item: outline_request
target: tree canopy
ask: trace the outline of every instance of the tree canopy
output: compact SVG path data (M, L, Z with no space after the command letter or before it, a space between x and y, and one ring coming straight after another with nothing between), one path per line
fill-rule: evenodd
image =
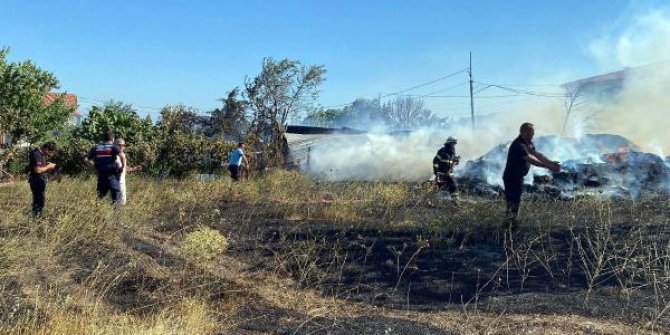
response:
M48 136L49 131L61 128L66 125L73 110L73 106L66 106L61 96L52 103L45 105L45 97L51 91L59 87L59 82L53 74L38 67L30 61L16 62L7 62L8 49L3 47L0 51L0 133L5 133L11 135L15 143L21 140L25 140L32 144Z

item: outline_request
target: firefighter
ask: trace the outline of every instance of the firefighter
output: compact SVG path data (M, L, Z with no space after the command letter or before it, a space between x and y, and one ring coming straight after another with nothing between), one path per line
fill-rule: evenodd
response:
M457 138L449 137L442 148L439 149L433 160L433 171L435 175L435 179L438 186L439 191L443 192L446 191L450 193L452 202L456 205L458 205L459 197L458 186L453 176L453 171L456 165L458 165L461 157L456 155L455 145L457 144Z
M103 199L110 192L112 203L116 206L120 205L121 195L120 177L122 172L125 168L126 162L125 155L121 149L114 142L115 138L113 133L109 130L104 137L105 141L91 149L88 154L86 161L87 165L93 169L97 176L97 185L96 189L98 198Z
M35 218L41 216L46 200L46 191L48 178L47 173L57 168L54 163L47 161L53 154L56 150L56 144L53 142L46 142L40 149L36 148L30 151L29 155L28 178L33 200L32 205L32 213Z

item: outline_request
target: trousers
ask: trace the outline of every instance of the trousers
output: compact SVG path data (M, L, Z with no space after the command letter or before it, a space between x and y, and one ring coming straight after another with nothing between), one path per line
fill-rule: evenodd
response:
M523 179L503 178L505 193L506 202L507 206L506 213L509 217L516 218L518 214L521 201L521 197L523 192Z
M109 193L114 204L120 201L121 195L121 189L119 181L119 174L99 174L97 181L97 187L96 189L98 198L102 199Z
M46 191L47 181L39 178L34 178L36 179L30 181L30 187L32 195L32 214L35 216L40 216L45 205L46 197Z

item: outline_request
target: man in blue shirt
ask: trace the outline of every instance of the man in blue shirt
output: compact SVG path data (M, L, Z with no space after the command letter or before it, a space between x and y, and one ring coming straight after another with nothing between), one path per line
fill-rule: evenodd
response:
M105 142L95 146L89 152L86 161L88 166L95 170L97 177L97 194L100 199L104 198L109 191L113 204L118 205L121 197L120 180L120 176L126 165L125 155L121 149L114 143L114 134L110 131L105 134ZM117 157L120 159L117 164Z
M244 150L246 146L245 143L241 142L236 149L232 152L228 162L228 168L231 174L231 178L236 181L239 181L241 173L243 166L248 166L248 162L246 157L244 154Z
M47 161L53 154L56 150L56 144L53 142L47 142L39 149L36 148L30 151L29 156L28 180L32 195L32 214L36 217L40 216L44 207L46 199L46 190L48 178L47 173L55 169L56 165L53 163Z

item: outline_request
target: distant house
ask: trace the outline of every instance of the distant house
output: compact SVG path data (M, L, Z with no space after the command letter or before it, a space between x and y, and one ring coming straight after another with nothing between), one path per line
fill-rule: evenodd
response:
M55 102L58 98L62 97L65 105L75 108L70 118L70 123L75 124L80 124L82 115L78 108L78 98L76 94L67 93L49 92L44 98L43 103L47 106ZM10 145L12 140L10 135L0 133L0 147L4 147Z
M76 94L66 93L61 93L51 92L46 95L44 99L44 104L47 106L51 104L56 101L60 97L62 97L65 105L74 108L74 110L69 121L73 124L79 124L81 121L82 115L78 108L78 97Z
M606 103L614 101L621 93L631 80L645 80L659 76L665 76L670 70L670 62L665 61L647 65L632 67L627 67L621 70L613 72L581 79L563 84L562 87L568 94L574 94L576 91L581 96L593 102L600 103Z
M617 97L624 87L625 80L630 77L634 70L630 68L626 68L626 69L618 71L577 80L563 84L562 86L567 92L577 93L581 96L600 102L609 101Z

